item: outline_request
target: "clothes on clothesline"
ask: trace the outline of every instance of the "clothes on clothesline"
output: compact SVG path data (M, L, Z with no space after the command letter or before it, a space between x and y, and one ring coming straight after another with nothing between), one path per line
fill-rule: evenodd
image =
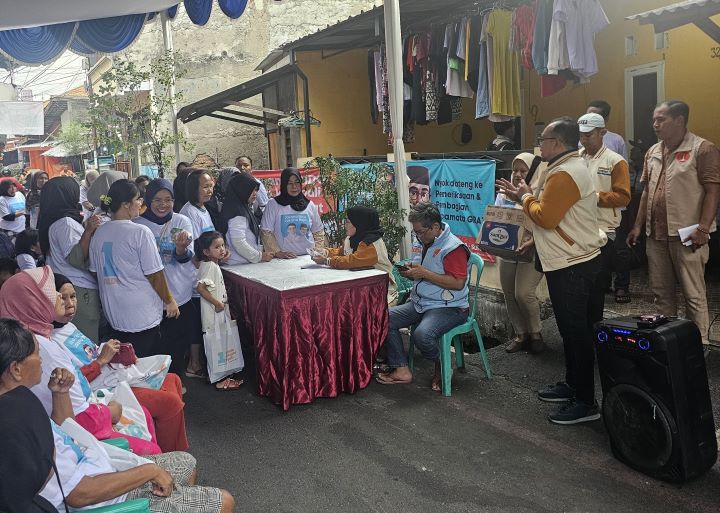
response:
M404 122L404 142L413 142L415 126L434 122L440 125L459 119L462 115L462 98L475 98L475 119L487 118L493 122L507 121L521 115L520 103L520 66L540 74L541 97L547 97L563 89L568 80L586 82L599 71L593 42L595 35L610 24L599 0L534 0L515 9L495 8L474 16L467 16L449 23L431 26L426 30L407 34L403 40ZM382 118L383 131L392 142L387 79L387 62L384 45L378 50L370 50L368 60L373 122L379 123Z

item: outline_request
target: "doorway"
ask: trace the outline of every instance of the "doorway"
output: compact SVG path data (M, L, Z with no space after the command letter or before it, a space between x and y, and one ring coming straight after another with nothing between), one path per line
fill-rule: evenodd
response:
M625 131L627 140L641 141L646 148L658 141L652 128L652 115L657 103L664 101L664 61L661 61L625 69Z

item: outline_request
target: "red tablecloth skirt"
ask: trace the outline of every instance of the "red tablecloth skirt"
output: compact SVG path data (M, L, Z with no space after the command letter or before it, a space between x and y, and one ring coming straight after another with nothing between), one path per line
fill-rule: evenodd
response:
M387 274L345 282L286 291L279 291L224 270L225 281L231 307L240 317L238 321L244 321L253 338L256 356L258 394L268 397L287 411L291 405L309 403L318 397L334 397L342 393L353 393L367 386L372 377L372 369L377 350L388 333L388 309L386 301L388 282Z

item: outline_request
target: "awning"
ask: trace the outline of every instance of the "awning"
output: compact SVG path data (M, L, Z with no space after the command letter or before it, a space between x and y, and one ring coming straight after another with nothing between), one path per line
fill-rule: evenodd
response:
M288 116L291 111L279 109L267 109L249 104L238 104L245 100L262 93L268 88L278 83L282 79L294 76L298 70L297 66L289 65L270 72L184 107L177 114L178 119L186 123L204 116L208 116L229 121L262 127L266 121L277 121L278 118ZM246 112L246 110L254 110L255 114Z
M89 145L83 148L73 150L61 143L59 143L54 146L48 150L41 154L44 156L53 157L68 157L78 155L83 155L89 153L93 150Z
M67 49L82 55L97 53L116 53L131 45L140 34L145 23L159 12L166 12L171 19L176 13L178 0L124 0L120 1L78 0L0 0L0 54L21 65L37 65L46 64L56 59ZM184 0L185 10L192 22L201 26L207 23L215 0ZM238 18L244 12L248 0L217 0L219 7L227 17Z
M660 33L689 24L694 24L714 40L720 44L720 27L709 18L720 13L720 0L688 0L664 7L640 13L625 18L629 20L637 20L641 24L652 24L656 33Z

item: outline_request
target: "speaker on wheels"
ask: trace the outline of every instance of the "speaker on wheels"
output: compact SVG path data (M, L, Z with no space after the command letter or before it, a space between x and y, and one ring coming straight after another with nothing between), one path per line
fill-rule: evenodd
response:
M602 414L615 457L637 470L653 477L672 482L683 482L697 477L711 468L717 460L717 443L701 337L695 324L687 320L673 320L654 316L624 317L602 321L596 324L596 347L603 394Z

